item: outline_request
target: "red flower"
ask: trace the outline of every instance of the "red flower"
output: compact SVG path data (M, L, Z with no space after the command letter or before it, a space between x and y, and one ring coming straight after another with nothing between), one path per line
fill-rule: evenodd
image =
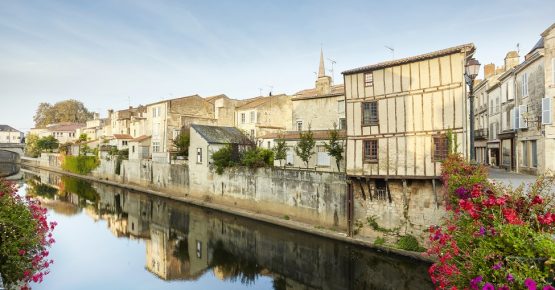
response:
M514 225L522 224L524 224L523 223L518 216L515 210L511 208L506 208L502 210L503 215L507 221L508 222L511 224L516 224Z
M540 223L545 225L549 225L555 221L555 214L549 213L547 213L543 215L538 215L537 218Z
M532 199L531 205L540 204L544 203L543 202L543 200L541 196L537 195Z

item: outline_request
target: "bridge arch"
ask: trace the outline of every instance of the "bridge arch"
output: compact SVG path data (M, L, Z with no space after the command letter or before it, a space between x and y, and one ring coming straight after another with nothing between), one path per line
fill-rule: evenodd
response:
M20 163L21 157L23 156L24 152L25 145L23 144L0 143L0 162Z

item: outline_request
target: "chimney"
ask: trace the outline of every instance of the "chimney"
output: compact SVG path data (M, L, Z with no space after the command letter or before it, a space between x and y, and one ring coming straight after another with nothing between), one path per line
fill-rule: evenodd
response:
M496 69L495 64L491 63L490 64L486 64L484 67L484 79L486 79L494 75Z
M506 54L505 61L505 69L508 70L518 65L519 63L519 56L517 52L515 51L510 51Z
M93 113L93 118L94 120L98 120L99 118L99 113L95 113L97 112Z

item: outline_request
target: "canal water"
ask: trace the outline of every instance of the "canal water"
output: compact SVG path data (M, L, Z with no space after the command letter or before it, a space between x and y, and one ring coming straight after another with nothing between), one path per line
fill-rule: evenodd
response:
M242 218L128 190L123 188L88 182L83 180L44 171L40 172L25 170L20 193L39 197L49 210L49 219L59 223L54 233L56 241L50 252L54 263L43 283L32 285L33 289L95 289L265 289L282 290L320 289L324 290L371 289L433 289L427 274L427 264L407 258L382 253Z

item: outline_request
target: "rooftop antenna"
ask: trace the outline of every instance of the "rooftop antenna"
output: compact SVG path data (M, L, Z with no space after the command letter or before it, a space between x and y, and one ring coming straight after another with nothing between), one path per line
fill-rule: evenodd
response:
M393 47L387 46L383 46L386 48L392 53L392 59L395 59L395 49Z
M516 45L517 50L517 54L520 55L520 45L518 42Z
M274 89L273 85L268 85L266 86L270 88L269 93L268 95L271 96L272 95L273 87Z
M326 59L331 62L331 69L329 70L332 76L332 84L334 80L334 64L336 64L336 61L332 59L328 58Z

